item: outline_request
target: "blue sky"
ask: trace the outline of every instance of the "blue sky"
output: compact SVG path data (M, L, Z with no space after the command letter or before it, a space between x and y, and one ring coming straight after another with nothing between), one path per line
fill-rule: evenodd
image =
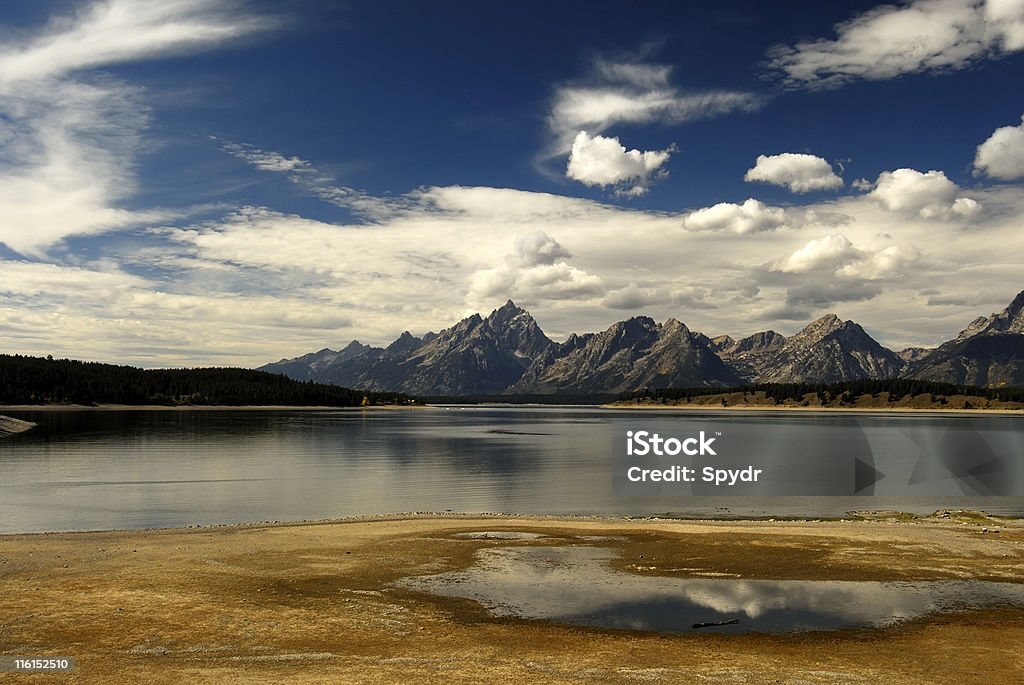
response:
M891 347L935 344L954 335L976 316L1000 309L1023 287L1024 223L1024 0L920 0L893 5L856 3L342 2L228 2L113 0L105 2L10 2L0 10L0 350L152 365L257 364L352 340L383 344L407 329L419 334L515 298L556 339L642 313L681 321L707 334L743 335L770 328L789 334L829 311L857 321Z

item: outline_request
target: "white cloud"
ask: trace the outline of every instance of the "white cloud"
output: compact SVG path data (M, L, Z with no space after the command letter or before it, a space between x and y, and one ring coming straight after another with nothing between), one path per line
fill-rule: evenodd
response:
M652 180L668 173L662 169L674 150L672 147L658 151L626 150L617 137L589 136L585 130L577 134L572 146L566 172L566 176L589 186L614 186L619 194L634 196L645 194Z
M744 180L750 182L763 182L786 187L792 192L803 193L819 190L833 190L843 187L843 181L833 170L830 164L825 159L809 154L783 153L770 156L762 155L758 156L754 167L747 171Z
M902 275L919 265L924 256L922 250L912 245L892 245L874 253L866 254L861 261L845 265L838 270L837 274L845 277L872 280Z
M745 335L770 326L787 335L828 310L862 323L886 345L934 344L953 335L979 313L1002 309L1017 290L1024 243L1024 187L1001 186L972 193L988 210L968 230L911 213L892 212L865 195L846 196L794 209L786 230L749 232L739 241L732 232L685 230L684 215L624 208L577 198L499 188L428 187L398 198L406 208L377 223L334 224L259 208L245 208L218 220L140 237L124 236L112 256L139 277L102 264L61 265L63 277L0 268L0 281L9 292L0 298L0 333L8 350L170 365L217 363L253 365L358 339L384 345L403 330L424 331L447 325L474 311L488 311L510 297L530 308L544 330L554 335L602 330L624 315L609 306L629 304L661 321L674 315L696 331ZM936 284L957 283L956 291L985 294L969 304L928 307ZM842 230L826 228L832 216L843 216Z
M496 268L480 270L471 276L469 291L471 300L482 302L496 299L511 298L524 303L538 303L547 300L590 299L604 293L604 287L600 278L568 264L566 260L573 256L553 238L542 231L538 230L515 237L513 252L505 257L502 265Z
M1024 2L1020 0L987 0L984 4L984 17L986 26L991 32L992 39L1006 52L1024 50Z
M726 231L741 234L746 234L774 230L786 226L788 219L786 209L767 206L753 198L746 200L742 205L724 202L692 212L683 219L683 226L689 231Z
M540 265L551 265L560 260L569 258L573 256L556 240L541 230L537 230L530 233L517 236L514 242L514 250L511 258L515 265L530 267Z
M296 156L288 157L278 152L265 150L249 144L221 141L215 137L210 137L220 143L221 149L235 157L244 161L259 170L285 174L294 183L305 189L310 194L328 203L351 210L360 216L374 220L379 220L394 214L402 209L403 204L402 200L374 197L359 189L338 185L330 178L324 175L308 161Z
M997 128L988 139L978 146L974 163L975 175L983 174L993 178L1005 180L1012 180L1024 177L1024 117L1022 117L1022 124L1015 126L1008 126Z
M560 87L555 92L547 123L555 139L547 156L557 156L568 152L578 132L584 130L600 135L616 124L680 123L735 111L751 111L761 106L761 97L749 92L720 90L685 92L669 84L672 67L627 60L616 62L600 59L595 61L592 76L584 82Z
M788 83L795 86L825 87L836 86L854 79L882 80L919 72L936 72L961 69L981 59L1024 49L1024 3L1019 0L916 0L900 5L881 5L835 26L837 38L802 41L794 46L778 46L769 51L769 67L781 72Z
M167 292L158 283L100 264L91 268L22 261L0 260L0 333L7 351L138 364L145 366L194 364L196 359L208 363L237 363L238 357L264 358L267 335L288 345L312 345L345 331L352 323L347 314L310 298L284 292L272 294L217 292L196 294Z
M608 292L602 303L606 307L613 309L628 310L637 310L651 305L668 303L673 301L673 297L668 290L656 288L646 289L640 288L635 281L621 289Z
M165 210L125 210L121 205L135 193L135 155L144 144L142 134L149 121L141 91L108 76L76 74L100 66L160 55L176 54L215 46L266 25L259 19L238 14L233 3L214 5L196 0L172 0L165 2L136 2L115 0L91 5L73 18L56 19L40 32L0 45L0 118L6 125L0 140L0 243L21 254L39 256L50 246L68 236L91 234L175 218L182 213Z
M923 173L913 169L903 168L892 171L881 172L874 185L874 189L866 196L879 202L882 206L891 211L909 214L917 214L925 219L935 218L946 219L959 218L966 219L974 217L982 208L975 199L959 196L961 189L945 176L944 172L933 170Z
M839 234L831 234L818 239L812 239L800 248L791 253L788 257L771 265L771 270L787 273L804 273L825 268L832 269L849 262L860 258L861 253L846 236Z
M283 173L300 172L311 170L311 163L296 156L288 157L276 152L263 150L250 145L230 142L222 142L222 148L234 156L245 161L260 170Z
M122 62L207 49L271 25L267 18L241 11L240 2L209 3L204 0L108 0L104 2L95 2L71 19L53 20L47 29L25 41L0 49L0 83L5 90L18 82L49 80L77 71Z

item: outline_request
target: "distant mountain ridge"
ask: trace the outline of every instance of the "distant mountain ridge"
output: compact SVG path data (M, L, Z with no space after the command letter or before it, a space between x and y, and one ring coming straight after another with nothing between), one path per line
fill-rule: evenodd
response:
M897 353L879 344L859 324L828 314L808 324L803 330L788 338L769 329L738 340L726 335L710 338L673 318L659 324L645 315L621 321L598 333L573 334L561 344L548 339L530 313L509 301L485 317L475 314L442 331L417 337L407 331L384 349L353 341L339 351L328 349L268 364L258 369L300 380L311 380L370 390L436 396L558 394L588 395L673 387L732 387L755 383L831 383L868 379L908 378L977 385L1024 385L1024 290L1002 312L975 319L957 337L933 349L911 348Z

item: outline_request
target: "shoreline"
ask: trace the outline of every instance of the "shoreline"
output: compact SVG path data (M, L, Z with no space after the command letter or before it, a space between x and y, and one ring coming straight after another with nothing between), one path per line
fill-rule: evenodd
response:
M724 406L691 404L687 405L615 404L599 405L601 409L618 410L645 410L683 412L715 412L726 413L735 411L742 412L759 412L828 413L866 414L922 414L959 416L982 415L997 415L1024 416L1024 409L943 409L898 407L885 408L857 407L813 407L762 405L734 405Z
M310 405L297 406L279 405L127 405L110 404L88 405L51 404L45 405L0 405L0 414L7 412L119 411L281 411L326 412L380 410L392 411L405 410L441 409L454 406L546 408L573 407L620 411L638 410L676 412L773 412L851 414L875 414L879 415L898 414L946 415L951 416L991 415L1024 417L1024 409L943 409L900 407L882 408L858 407L809 407L766 405L704 405L598 404L574 405L523 404L468 403L456 404L382 405L338 407Z
M475 563L481 550L530 546L597 546L614 550L613 570L642 577L909 582L964 580L1024 583L1024 521L975 520L966 515L906 522L893 512L876 512L872 520L808 521L698 521L483 515L403 515L325 522L120 531L0 535L0 621L4 637L0 655L64 655L78 659L74 682L403 682L407 683L550 682L762 682L932 684L1011 682L1020 674L1018 646L1024 639L1024 606L1004 606L935 614L882 627L798 633L668 633L589 627L491 614L475 602L403 589L403 578L464 570ZM504 539L489 532L525 532L538 537Z
M61 404L49 404L45 405L0 405L0 413L7 411L27 412L32 411L54 412L65 411L290 411L328 412L341 411L389 410L405 410L434 408L434 405L386 405L346 406L335 407L331 406L305 405L300 406L280 405L131 405L108 404L88 405Z
M465 522L492 521L509 525L554 522L561 524L659 525L666 524L735 524L740 525L839 524L887 521L905 524L956 523L960 525L989 524L1024 528L1024 517L1005 516L974 509L940 509L928 514L916 514L899 510L850 510L843 516L787 516L781 515L701 517L646 515L553 514L491 512L414 511L356 515L319 519L249 521L135 528L72 529L17 532L0 532L0 540L17 537L42 537L109 534L128 535L198 532L221 532L317 526L428 521L460 523Z

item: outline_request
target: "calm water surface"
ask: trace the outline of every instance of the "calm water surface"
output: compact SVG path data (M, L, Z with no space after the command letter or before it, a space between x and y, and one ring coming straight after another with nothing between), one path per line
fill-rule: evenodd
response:
M907 452L906 474L889 473L912 484L916 456L909 447L960 429L1000 448L1004 458L1020 463L1024 448L1024 417L979 417L967 419L914 415L814 415L628 412L583 408L477 407L382 411L127 411L5 412L40 424L35 430L0 440L0 532L142 528L277 520L284 521L418 511L495 512L541 514L834 517L853 509L896 509L925 513L941 508L976 508L999 514L1024 516L1024 497L980 496L951 481L941 497L917 495L910 484L901 497L728 497L686 496L648 498L615 496L612 487L612 437L641 422L666 433L716 430L749 442L753 450L768 432L777 438L800 439L802 447L827 455L854 437Z

